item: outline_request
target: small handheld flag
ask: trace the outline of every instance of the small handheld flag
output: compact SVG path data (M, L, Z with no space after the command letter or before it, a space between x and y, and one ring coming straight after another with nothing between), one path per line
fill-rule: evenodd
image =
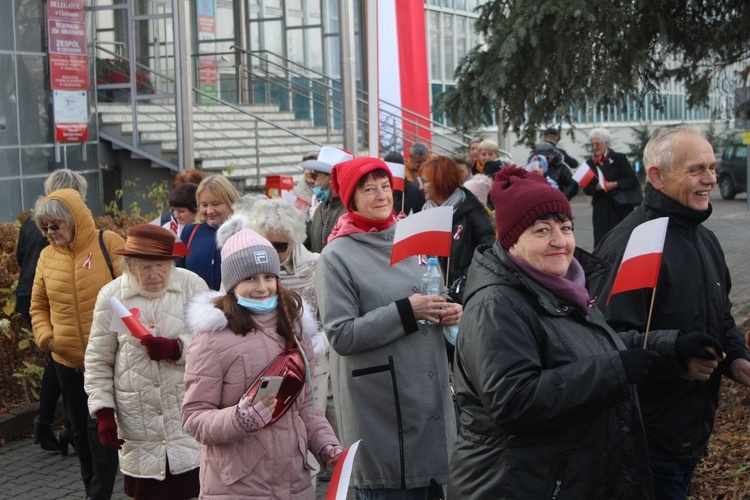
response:
M573 175L573 180L577 182L580 186L584 188L588 186L592 180L596 177L596 171L595 173L585 161L583 164L579 166L575 173Z
M453 207L447 206L442 206L425 210L407 217L397 222L395 231L394 240L390 265L393 265L410 256L422 254L450 257L452 234Z
M137 320L140 311L135 308L130 311L115 297L109 297L108 300L113 310L113 314L110 324L110 330L119 333L125 334L129 333L134 337L140 340L152 337L148 330Z
M362 440L359 440L345 449L340 455L333 472L326 497L326 500L346 500L347 496L348 488L353 468L353 462L359 445Z

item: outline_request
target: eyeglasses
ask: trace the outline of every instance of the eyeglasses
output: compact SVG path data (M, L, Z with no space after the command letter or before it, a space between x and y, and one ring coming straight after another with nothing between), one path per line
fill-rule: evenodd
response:
M288 242L271 242L272 245L274 249L278 252L284 252L288 250L289 244Z
M58 224L51 224L53 225L45 226L41 226L42 231L45 233L52 231L56 232L60 229L60 225Z

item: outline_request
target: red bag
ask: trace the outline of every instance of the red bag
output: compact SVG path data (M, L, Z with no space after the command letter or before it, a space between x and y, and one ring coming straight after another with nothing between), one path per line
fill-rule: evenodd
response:
M277 394L277 403L271 419L267 426L271 425L281 418L289 409L302 391L306 382L306 368L303 354L297 345L287 342L284 351L275 358L263 371L250 386L242 398L252 402L262 377L275 376L282 376L283 380Z

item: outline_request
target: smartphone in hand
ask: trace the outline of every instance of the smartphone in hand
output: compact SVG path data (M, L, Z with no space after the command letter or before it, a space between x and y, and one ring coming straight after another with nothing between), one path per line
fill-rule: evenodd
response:
M261 378L258 388L252 402L252 406L259 402L267 396L271 394L275 396L278 392L283 380L283 376L266 376Z

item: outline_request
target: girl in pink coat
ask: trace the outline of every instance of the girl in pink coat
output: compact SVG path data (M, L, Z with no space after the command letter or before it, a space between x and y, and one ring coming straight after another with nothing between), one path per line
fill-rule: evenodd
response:
M308 383L285 414L271 425L270 420L277 403L273 394L254 404L240 399L266 367L283 351L287 341L300 345L308 359L314 358L310 334L316 331L316 324L296 293L282 290L279 280L280 268L278 256L271 243L251 230L243 228L241 218L224 223L217 237L217 244L222 247L222 287L227 293L210 292L189 302L186 315L188 327L200 336L191 344L186 358L185 379L186 392L182 408L183 429L202 444L200 479L201 487L200 498L314 499L314 493L307 456L308 449L317 457L322 467L333 467L342 449L325 417L314 409L311 389Z

